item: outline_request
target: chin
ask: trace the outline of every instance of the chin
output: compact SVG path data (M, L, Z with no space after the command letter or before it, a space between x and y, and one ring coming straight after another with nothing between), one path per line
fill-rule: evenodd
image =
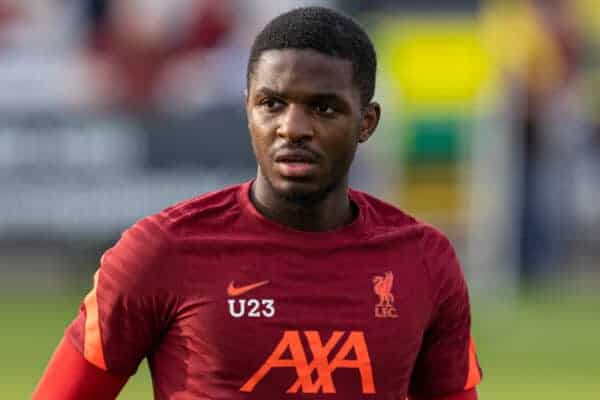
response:
M276 180L272 186L276 194L288 201L298 203L312 203L320 201L324 198L331 192L333 188L315 182L284 179L281 178Z

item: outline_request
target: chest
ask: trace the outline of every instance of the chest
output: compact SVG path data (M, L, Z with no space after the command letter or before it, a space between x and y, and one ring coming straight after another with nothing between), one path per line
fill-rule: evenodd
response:
M166 340L187 348L192 358L198 359L196 376L205 377L226 376L231 389L259 398L272 398L285 393L335 395L351 398L368 394L405 393L430 313L430 290L421 257L410 248L402 249L378 245L323 249L297 249L272 247L257 252L239 248L235 252L197 258L202 278L190 277L185 287L188 299Z

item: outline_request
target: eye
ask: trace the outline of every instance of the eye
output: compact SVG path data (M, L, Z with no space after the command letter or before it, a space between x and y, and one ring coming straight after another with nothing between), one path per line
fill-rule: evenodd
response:
M280 109L284 104L283 102L275 98L271 97L265 97L258 102L259 106L263 107L269 111L274 112Z
M336 110L331 106L327 104L323 103L317 103L313 105L314 110L319 114L326 116L332 116L335 114Z

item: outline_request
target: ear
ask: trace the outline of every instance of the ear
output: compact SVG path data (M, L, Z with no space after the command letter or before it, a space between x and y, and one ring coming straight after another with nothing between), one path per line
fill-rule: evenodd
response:
M378 125L380 119L381 113L381 109L380 105L376 102L370 102L367 106L363 108L361 120L361 126L358 139L359 143L365 142L372 136L376 129Z

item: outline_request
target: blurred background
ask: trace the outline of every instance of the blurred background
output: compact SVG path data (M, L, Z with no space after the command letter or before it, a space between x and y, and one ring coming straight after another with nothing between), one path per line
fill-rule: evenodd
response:
M447 232L462 258L472 293L474 332L485 377L480 389L481 399L600 399L600 83L600 6L595 0L369 0L308 1L290 0L128 0L0 0L0 320L0 398L28 399L55 346L89 288L100 254L117 240L121 231L139 219L178 201L254 177L255 169L243 109L246 62L253 37L269 19L291 8L308 4L329 5L353 15L369 30L378 51L379 71L376 98L383 106L383 121L374 138L359 150L352 174L352 185L378 195ZM121 399L148 399L152 392L145 364L127 386Z

